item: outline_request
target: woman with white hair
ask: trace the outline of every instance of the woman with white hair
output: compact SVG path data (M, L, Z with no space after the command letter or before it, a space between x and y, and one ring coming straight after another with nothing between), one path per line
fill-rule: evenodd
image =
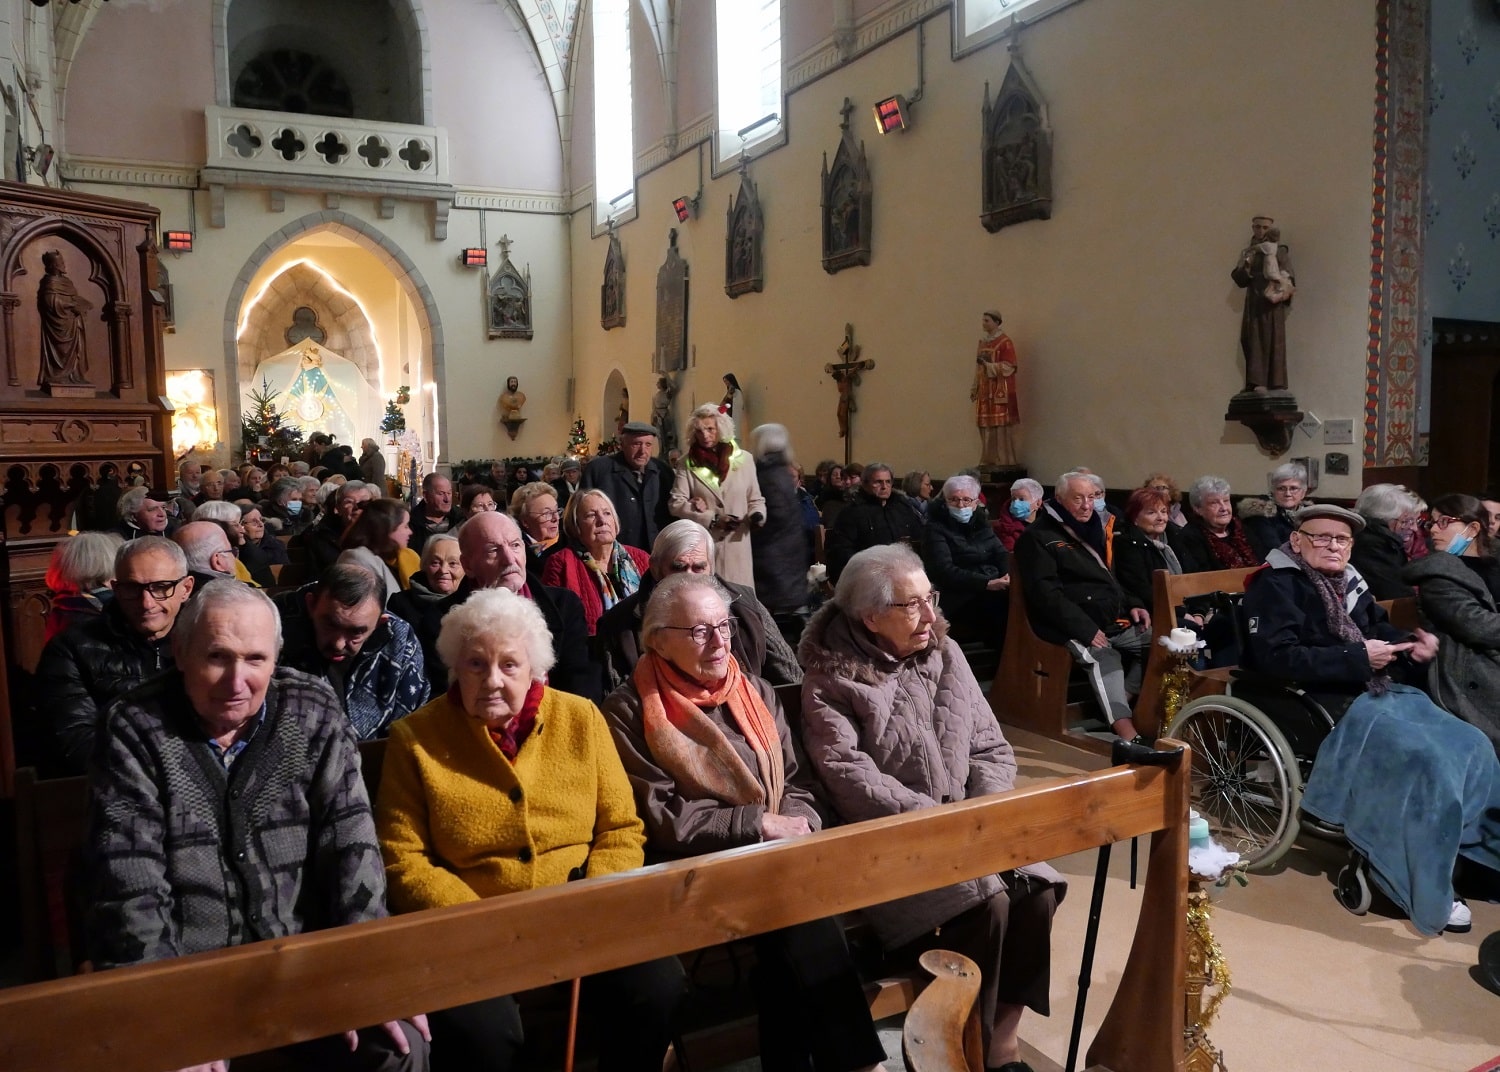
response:
M781 424L763 424L751 431L751 442L756 461L757 479L764 498L766 523L751 534L754 580L757 596L773 614L785 618L794 614L806 605L808 597L807 573L810 559L798 496L794 460L787 429Z
M706 575L682 574L668 577L655 589L646 610L642 634L647 649L630 676L605 702L603 710L631 784L653 858L677 858L804 836L821 829L822 821L798 768L788 725L772 686L739 666L729 647L736 625L724 596ZM879 1069L884 1054L838 922L827 918L754 936L757 964L753 983L759 1009L760 1063L765 1069L809 1069L832 1072Z
M725 579L753 586L755 581L750 532L766 522L766 506L752 455L736 446L732 420L710 403L695 408L690 423L690 448L674 471L674 483L668 499L669 511L674 517L693 519L710 530L715 540L715 572Z
M236 580L251 581L259 587L272 587L276 581L270 570L270 563L261 552L257 543L250 543L243 519L243 513L239 504L225 501L210 501L197 508L194 515L194 521L206 521L215 523L224 531L235 557L234 567Z
M600 489L583 489L571 497L563 513L563 527L568 546L546 559L540 568L541 583L546 586L566 588L578 595L582 603L588 634L594 637L600 616L639 589L649 564L649 553L643 549L629 546L619 540L620 524L610 497Z
M1380 482L1365 488L1356 501L1354 509L1366 522L1364 529L1356 534L1349 563L1363 577L1374 599L1381 601L1414 596L1414 589L1402 579L1402 573L1410 559L1406 546L1409 535L1418 526L1423 509L1423 502L1405 486Z
M977 478L960 473L944 482L940 498L933 501L928 511L928 522L923 531L923 556L930 578L944 600L944 612L959 639L977 639L997 650L1003 647L1009 603L1010 571L1009 555L1001 543L980 500L981 488Z
M1178 549L1184 573L1196 573L1258 566L1262 560L1251 545L1243 523L1235 517L1230 495L1232 490L1227 480L1207 474L1194 481L1188 492L1193 515L1180 532Z
M436 647L455 684L448 692L392 725L376 806L377 829L387 872L389 905L394 912L420 911L642 867L645 837L634 807L631 786L599 710L592 702L545 685L555 659L551 635L537 605L505 588L480 589L444 616ZM659 1072L672 1032L672 1019L685 985L677 959L663 958L589 977L583 983L586 1007L598 1006L601 1071ZM516 1066L524 1035L516 1001L508 995L433 1013L433 1070L508 1070Z
M997 517L992 519L992 527L1007 553L1013 552L1016 541L1036 517L1046 494L1044 489L1038 481L1030 478L1020 478L1012 483L1007 504Z
M1308 478L1304 465L1294 462L1287 462L1272 470L1268 477L1270 498L1248 497L1240 503L1238 513L1243 522L1252 547L1260 558L1264 559L1269 552L1285 544L1295 527L1295 512L1307 504Z
M1013 789L1016 770L1015 755L938 608L938 596L914 552L902 545L880 545L855 554L842 572L832 601L813 615L799 648L804 666L802 732L809 761L840 819L853 823ZM863 910L888 954L903 961L935 947L964 953L980 966L981 984L978 1008L986 1068L1030 1072L1019 1056L1018 1028L1024 1009L1049 1012L1050 934L1054 910L1066 887L1061 875L1041 863L1002 874L985 876Z
M76 622L98 616L112 597L116 555L124 541L117 533L81 532L54 545L44 580L50 597L45 626L44 644Z

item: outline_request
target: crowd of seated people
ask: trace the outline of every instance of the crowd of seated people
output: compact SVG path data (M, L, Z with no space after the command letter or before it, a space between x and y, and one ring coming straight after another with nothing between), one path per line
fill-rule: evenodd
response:
M39 703L26 717L30 756L49 774L90 774L97 797L91 818L93 959L102 968L374 917L477 899L818 830L1010 789L1016 761L957 638L1003 645L1013 585L1023 589L1030 630L1071 654L1116 735L1137 740L1131 709L1150 638L1153 574L1258 567L1246 590L1247 666L1342 698L1343 717L1320 753L1303 802L1310 814L1343 826L1377 883L1424 933L1465 929L1470 914L1451 886L1459 857L1500 866L1500 834L1488 809L1500 804L1500 568L1490 554L1499 519L1478 496L1448 495L1426 504L1394 484L1368 488L1355 511L1309 502L1307 473L1291 464L1270 473L1267 497L1233 503L1228 482L1208 474L1190 482L1185 505L1170 475L1154 473L1113 508L1099 474L1075 468L1048 487L1026 477L1000 489L960 472L937 484L920 470L900 487L890 465L822 466L804 483L782 426L757 427L746 452L725 415L708 405L694 412L689 451L674 468L656 458L656 429L628 423L620 451L536 482L509 471L466 487L458 507L449 478L431 473L412 507L354 478L181 471L178 493L197 514L174 525L167 504L136 487L119 497L119 532L68 541L56 567L57 627L37 669ZM974 880L868 910L885 958L897 965L935 946L967 952L982 968L980 1019L987 1067L1023 1072L1017 1033L1024 1009L1048 1012L1051 920L1066 885L1042 865ZM793 1068L867 1070L883 1060L841 931L826 919L756 938L762 1054ZM217 930L225 897L174 868L199 868L252 833L222 817L234 785L275 768L278 795L243 805L268 827L337 804L327 830L295 829L307 845L301 881L320 891L319 913L303 913L265 883L261 916ZM511 1068L525 1045L518 1005L506 997L359 1032L368 1067ZM683 969L668 958L585 981L583 1011L615 1040L600 1067L658 1069L682 1002ZM353 741L392 738L375 807L362 797ZM270 556L300 545L310 582L265 598ZM1374 603L1388 591L1418 596L1425 629L1397 631ZM138 812L143 829L162 827L160 861L123 862L120 846ZM170 927L147 938L139 904L150 897L185 905ZM185 807L212 811L209 838L189 843L167 819ZM809 533L809 510L820 516L831 589L807 577L821 541ZM789 725L771 686L801 684L801 721Z

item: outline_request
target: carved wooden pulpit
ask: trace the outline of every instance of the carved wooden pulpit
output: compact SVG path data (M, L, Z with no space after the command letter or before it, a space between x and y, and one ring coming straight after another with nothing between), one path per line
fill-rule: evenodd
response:
M2 627L9 689L0 694L0 795L11 796L15 759L12 713L40 653L48 599L42 579L54 545L76 528L113 524L108 505L135 474L153 488L166 487L171 466L170 409L165 400L161 299L157 288L157 210L147 205L20 184L0 183L0 460L4 525L0 530L0 578L6 586Z

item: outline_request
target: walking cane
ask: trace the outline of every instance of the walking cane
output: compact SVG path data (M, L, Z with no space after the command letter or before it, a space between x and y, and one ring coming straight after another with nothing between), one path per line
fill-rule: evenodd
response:
M573 1072L574 1067L576 1039L580 1002L581 978L575 978L571 983L571 989L567 1030L563 1068L563 1072Z

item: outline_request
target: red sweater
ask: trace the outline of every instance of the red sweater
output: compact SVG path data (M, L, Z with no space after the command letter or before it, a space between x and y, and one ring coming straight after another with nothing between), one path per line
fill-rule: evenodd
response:
M570 547L551 555L545 560L542 575L542 584L549 586L566 588L579 596L583 604L588 634L592 636L596 634L597 622L604 612L603 598L598 583L579 553ZM650 557L645 550L622 544L644 580L649 571Z

